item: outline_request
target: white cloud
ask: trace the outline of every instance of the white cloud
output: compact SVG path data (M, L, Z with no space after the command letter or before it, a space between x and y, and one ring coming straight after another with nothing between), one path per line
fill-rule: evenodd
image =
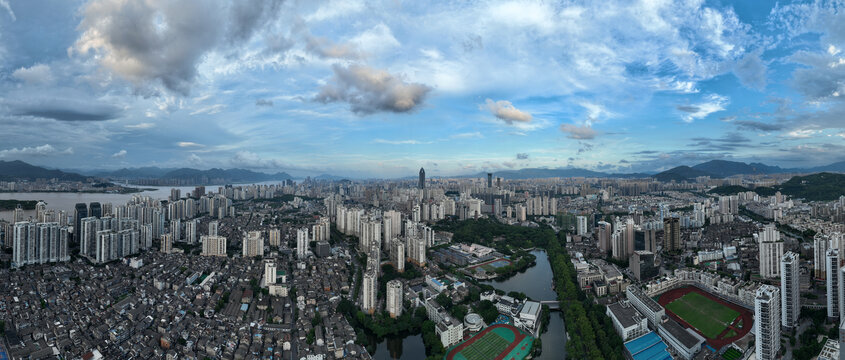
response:
M146 123L142 123L127 125L125 125L125 128L130 129L148 129L152 128L156 126L154 123L144 122Z
M193 142L183 141L184 142L179 142L176 144L180 147L186 148L187 147L204 147L204 145L197 143Z
M809 138L818 133L820 133L820 131L811 129L797 129L787 133L786 136L789 137L798 139L802 139Z
M492 114L497 118L502 120L509 124L516 122L526 123L531 121L532 117L530 113L515 108L510 101L502 100L498 101L494 101L489 98L485 100L485 104L479 106L480 109L489 111Z
M383 144L398 145L412 145L425 144L429 144L432 142L427 142L415 140L391 140L379 139L375 139L374 138L373 143Z
M224 104L215 104L207 106L198 109L190 113L190 115L194 115L203 114L211 115L219 113L226 109L226 105Z
M480 132L475 131L477 132L471 132L455 134L449 137L452 139L465 139L480 138L484 138L483 134Z
M112 158L124 158L128 152L124 149L121 150L111 155Z
M0 150L0 157L32 156L37 157L42 157L56 155L66 155L73 154L73 149L69 147L65 150L61 151L49 144L45 144L40 146L15 148Z
M588 125L579 126L572 124L563 124L560 126L560 130L565 133L569 134L568 137L572 139L587 140L594 139L597 134L598 133Z
M703 102L695 104L681 105L677 105L676 109L684 113L682 116L683 122L691 123L696 120L704 118L713 113L725 110L725 106L728 106L729 100L727 97L716 94L708 95Z
M12 10L7 0L0 0L0 8L1 8L5 9L13 21L16 21L16 17L14 12Z
M27 68L19 68L12 73L13 77L30 85L34 85L49 84L53 82L53 76L50 67L44 64L37 64Z

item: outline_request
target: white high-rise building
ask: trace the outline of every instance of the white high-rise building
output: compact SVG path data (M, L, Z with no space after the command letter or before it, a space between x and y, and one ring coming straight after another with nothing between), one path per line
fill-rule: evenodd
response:
M397 211L393 210L389 210L384 212L383 216L383 220L384 240L388 241L400 236L401 234L402 224L401 213Z
M407 243L406 247L408 254L408 256L411 260L413 262L419 266L425 266L426 262L426 250L427 250L424 239L418 236L407 237Z
M839 249L829 249L826 255L826 265L827 307L827 316L830 318L836 318L840 316L839 307L840 302L839 283L839 278L841 275L839 271Z
M756 291L755 302L755 332L756 358L760 360L773 360L777 358L780 348L780 332L781 328L780 305L780 296L778 288L770 285L763 285Z
M42 264L50 262L66 261L70 260L68 249L68 234L67 227L61 227L58 222L40 223L22 221L14 224L13 234L6 235L12 238L12 267L15 268L30 264Z
M577 235L583 236L587 234L588 232L587 217L585 216L577 216Z
M378 273L377 275L378 260L370 258L365 272L363 276L361 291L362 291L361 298L361 305L362 309L365 313L372 314L376 311L377 282Z
M780 276L780 261L783 255L783 243L780 238L780 234L773 224L767 224L762 231L758 233L759 249L760 276L764 278L775 278Z
M208 235L213 236L217 236L218 234L218 221L210 221L208 227L209 225Z
M403 309L403 285L401 281L395 278L394 280L388 281L386 285L386 309L392 318L395 318L401 316Z
M298 259L304 259L306 258L309 245L309 234L307 226L306 228L301 228L297 230L297 242L296 253Z
M227 241L226 237L213 235L205 235L201 236L202 248L202 256L227 256Z
M800 304L799 283L799 255L791 251L785 253L781 261L781 290L780 288L782 309L781 314L781 325L786 328L791 328L798 325L801 306Z
M264 248L263 239L262 235L260 231L251 231L243 238L242 250L242 254L244 257L263 256L264 254Z
M186 243L192 245L197 243L198 237L197 229L198 225L198 220L188 220L185 225L185 239Z
M276 283L276 270L277 270L275 262L271 261L265 261L264 273L265 283L268 286Z

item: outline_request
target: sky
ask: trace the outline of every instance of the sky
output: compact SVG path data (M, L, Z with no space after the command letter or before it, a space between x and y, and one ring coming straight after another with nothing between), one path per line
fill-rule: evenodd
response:
M265 172L286 171L295 175L329 174L354 177L413 177L422 166L431 177L514 169L576 167L609 172L655 171L717 159L763 163L791 168L825 165L845 158L845 2L615 0L550 2L538 1L424 1L88 0L0 0L0 160L21 160L48 167L68 169L113 169L141 166L248 169Z

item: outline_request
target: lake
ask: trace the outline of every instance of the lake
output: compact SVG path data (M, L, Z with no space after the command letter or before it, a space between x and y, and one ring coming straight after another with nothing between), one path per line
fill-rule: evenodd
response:
M541 250L536 250L531 252L536 258L536 265L505 280L483 282L507 293L512 291L521 292L535 300L557 300L557 293L552 289L553 279L553 273L546 252ZM550 321L547 332L540 336L543 348L541 356L535 358L542 360L561 359L565 358L565 348L566 342L564 321L560 312L551 312Z
M377 345L376 351L372 355L375 360L389 360L406 359L417 360L426 358L425 351L425 347L420 333L403 338L387 338Z

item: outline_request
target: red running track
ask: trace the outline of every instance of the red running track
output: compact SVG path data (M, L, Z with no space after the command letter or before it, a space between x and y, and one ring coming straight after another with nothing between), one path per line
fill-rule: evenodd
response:
M699 331L671 311L666 308L666 314L687 328L691 328L704 338L709 345L718 350L724 346L742 338L752 329L753 321L753 315L750 310L724 300L697 287L691 286L687 286L670 290L660 295L658 302L663 307L675 300L691 292L696 292L708 298L732 309L740 313L733 323L729 326L715 339L707 338ZM728 338L723 337L732 329L738 334ZM740 321L742 322L742 328L737 327Z
M488 327L472 337L472 341L467 340L462 343L447 353L444 359L450 360L454 359L454 356L461 352L464 349L485 335L492 330L499 327L506 327L515 334L515 338L513 342L493 360L504 360L506 356L510 354L522 341L527 335L523 334L517 329L511 325L499 324Z

